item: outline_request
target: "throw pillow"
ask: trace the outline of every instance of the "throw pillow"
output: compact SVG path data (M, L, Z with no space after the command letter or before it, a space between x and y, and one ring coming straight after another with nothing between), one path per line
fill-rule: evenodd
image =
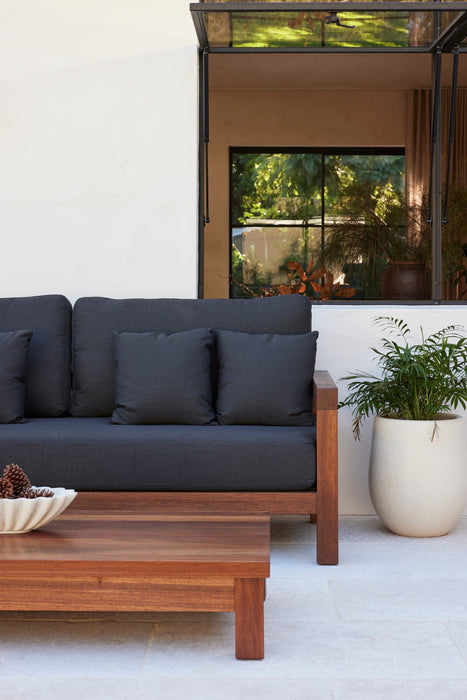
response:
M316 352L317 331L301 335L254 334L220 330L216 332L219 369L218 391L216 410L218 422L225 425L230 424L281 425L288 426L312 425L314 420L312 409L312 384Z
M130 332L114 333L115 351L115 407L111 421L118 424L178 424L205 425L215 422L215 415L212 403L211 358L212 335L210 330L202 328L170 334L151 332L134 333Z
M0 423L6 423L21 422L24 418L25 394L25 379L28 354L32 331L24 330L10 331L0 332Z

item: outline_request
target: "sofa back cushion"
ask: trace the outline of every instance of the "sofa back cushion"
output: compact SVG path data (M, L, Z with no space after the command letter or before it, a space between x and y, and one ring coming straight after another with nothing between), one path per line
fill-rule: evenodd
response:
M25 417L51 417L67 415L69 411L71 380L71 304L63 295L42 295L41 296L0 298L0 331L17 331L26 329L32 331L26 368L25 387Z
M265 298L241 299L209 299L205 300L183 299L114 299L98 297L85 297L77 300L73 313L73 332L72 347L73 369L72 415L79 417L94 416L111 416L114 409L114 379L115 365L113 343L113 332L151 332L173 333L199 328L220 329L256 333L300 334L309 332L311 325L311 305L309 300L299 295Z
M0 332L0 423L22 422L24 418L25 398L25 379L30 340L32 336L32 331L14 331Z

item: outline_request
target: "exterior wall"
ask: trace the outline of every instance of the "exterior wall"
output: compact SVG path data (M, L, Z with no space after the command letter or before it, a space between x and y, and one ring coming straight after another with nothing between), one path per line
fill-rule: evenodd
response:
M110 0L76 0L27 3L8 0L3 5L0 48L1 128L0 208L2 240L0 263L0 296L61 292L73 300L82 295L197 297L197 236L198 82L196 36L186 0L140 0L116 4Z

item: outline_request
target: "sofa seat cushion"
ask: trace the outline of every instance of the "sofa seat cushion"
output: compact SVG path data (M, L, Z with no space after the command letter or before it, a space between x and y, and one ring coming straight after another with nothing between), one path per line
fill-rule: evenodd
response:
M29 419L26 423L0 425L0 464L16 463L23 467L34 485L60 486L82 490L240 491L299 491L313 488L316 478L315 448L316 432L315 427L229 426L132 425L113 425L108 418L76 418L65 417L52 419Z

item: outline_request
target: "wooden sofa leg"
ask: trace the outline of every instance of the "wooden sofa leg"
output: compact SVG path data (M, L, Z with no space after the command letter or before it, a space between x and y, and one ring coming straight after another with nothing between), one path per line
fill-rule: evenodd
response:
M319 372L315 382L315 403L317 438L316 451L317 466L317 563L323 565L336 565L338 561L338 446L337 423L337 388L327 373Z
M338 565L338 486L337 463L337 411L326 411L322 421L318 412L317 423L321 425L321 432L318 426L317 437L317 513L316 517L317 531L317 563L321 565Z
M337 517L324 517L320 519L318 514L317 527L317 563L320 565L337 565L339 560L338 553L338 521Z

